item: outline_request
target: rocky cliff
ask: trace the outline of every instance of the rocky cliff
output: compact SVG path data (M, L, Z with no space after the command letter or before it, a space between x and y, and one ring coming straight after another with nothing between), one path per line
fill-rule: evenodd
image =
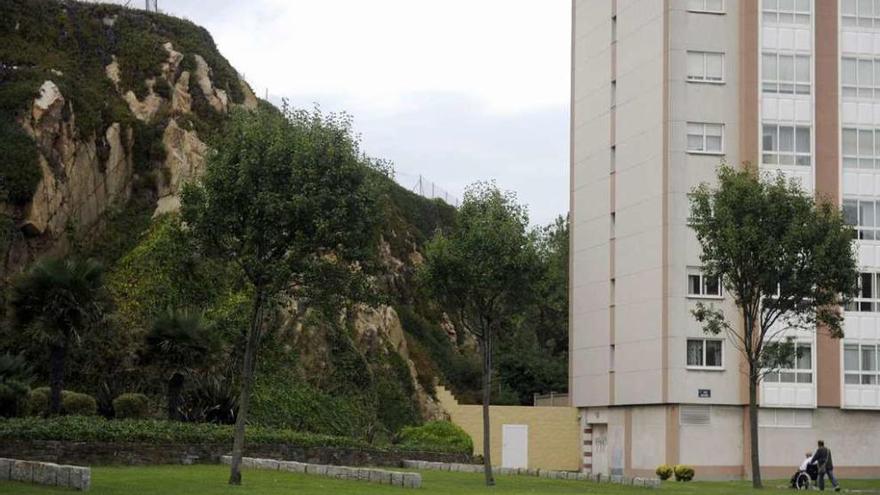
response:
M198 177L204 167L211 136L220 130L229 111L236 106L251 110L263 104L217 50L207 31L181 19L109 5L49 0L0 0L0 141L15 159L0 166L0 197L2 201L2 274L5 281L39 256L64 253L76 246L101 258L109 267L108 279L128 340L104 351L120 370L110 378L82 373L72 378L90 391L112 395L130 388L140 370L128 368L137 349L129 347L157 310L168 305L190 304L204 308L215 321L232 327L246 292L218 263L190 259L175 217L182 185ZM297 414L276 415L275 406L290 390L278 390L279 382L289 379L304 383L281 409L298 407L297 401L343 401L347 395L370 403L379 422L392 429L411 422L446 415L433 397L433 385L444 378L438 356L460 353L454 326L416 293L412 274L421 261L420 247L435 228L451 224L454 209L437 202L424 200L391 184L385 207L387 220L380 252L384 271L379 283L389 304L357 310L349 319L351 333L339 333L326 323L297 317L278 327L275 341L287 355L273 355L267 376L275 377L262 396L265 422L289 424ZM395 307L404 308L411 322L418 315L421 338L406 329ZM382 417L381 402L396 404L391 417ZM367 388L372 395L360 397Z

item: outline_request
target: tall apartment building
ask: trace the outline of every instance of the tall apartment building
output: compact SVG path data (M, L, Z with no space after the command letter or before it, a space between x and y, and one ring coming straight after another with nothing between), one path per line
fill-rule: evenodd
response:
M753 163L798 179L805 190L841 204L857 231L862 294L845 313L846 338L837 341L817 332L791 332L802 352L793 365L769 376L759 389L760 453L765 476L788 476L820 438L833 449L837 476L880 476L880 210L880 78L880 0L573 0L571 136L571 277L570 396L582 413L585 469L603 473L650 474L661 463L694 465L700 478L737 478L749 474L747 389L741 357L728 340L706 336L689 312L698 301L712 300L733 315L737 311L717 281L701 274L698 242L687 224L689 191L698 183L713 181L719 164Z

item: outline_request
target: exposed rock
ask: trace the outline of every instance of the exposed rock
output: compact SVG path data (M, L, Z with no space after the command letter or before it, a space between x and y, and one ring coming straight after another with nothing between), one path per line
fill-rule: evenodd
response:
M48 80L43 83L39 89L39 96L33 100L32 117L35 121L39 121L45 112L51 108L63 106L65 101L58 87L53 81Z
M197 83L201 89L208 102L217 112L226 113L228 108L228 98L226 92L221 89L214 89L210 76L211 69L207 63L201 55L195 54L194 56L196 61L197 67L194 75Z
M393 352L398 353L407 365L416 394L417 401L422 414L426 419L446 419L450 417L437 400L427 393L418 380L419 373L410 357L403 328L397 313L392 306L380 306L375 308L363 307L358 308L353 319L353 325L361 347L375 351L383 343L387 344Z
M187 71L183 71L173 87L171 107L173 112L180 114L191 113L192 97L189 90L190 73Z
M175 51L171 42L165 42L163 47L169 55L165 63L164 61L161 66L162 72L165 78L170 84L174 84L174 80L178 67L184 56L181 52Z
M55 238L62 234L67 223L72 220L84 227L90 227L110 204L126 200L130 192L130 181L133 168L130 151L131 136L130 131L123 131L117 122L106 128L104 139L109 149L106 162L102 163L97 154L94 136L84 141L77 138L73 111L65 118L65 99L53 82L47 81L41 86L40 96L33 101L30 117L22 122L22 126L34 139L39 150L38 161L42 175L31 201L25 208L21 228L27 236L39 236L47 234Z
M439 325L442 330L447 334L447 336L453 345L457 345L457 332L454 324L451 320L446 312L443 312L441 318Z
M114 16L108 16L103 18L102 21L105 26L109 27L113 27L118 17L117 15L112 15Z
M161 184L159 189L160 205L164 213L179 208L179 195L185 183L198 177L204 169L205 159L208 148L206 144L201 141L195 131L184 130L178 126L175 120L170 120L163 133L163 141L166 151L165 167L169 173L169 179L168 183Z
M249 110L256 110L258 105L258 100L256 96L249 85L243 79L239 79L239 83L241 87L242 92L244 96L244 100L241 106Z
M120 73L119 65L115 55L112 55L112 62L105 67L105 73L108 78L113 82L115 87L118 91L121 78Z
M159 109L163 100L161 97L154 93L153 88L156 80L152 78L145 81L148 89L148 93L142 102L140 101L132 90L127 91L123 96L133 114L140 120L145 122L149 122Z

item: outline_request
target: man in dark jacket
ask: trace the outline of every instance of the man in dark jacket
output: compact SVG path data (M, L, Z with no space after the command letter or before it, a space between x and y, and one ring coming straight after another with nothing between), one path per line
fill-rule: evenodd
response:
M829 478L836 492L841 490L839 484L833 473L833 461L831 451L824 445L824 441L820 440L818 442L818 447L811 460L810 463L815 463L818 468L818 481L819 489L824 491L824 478L826 474Z

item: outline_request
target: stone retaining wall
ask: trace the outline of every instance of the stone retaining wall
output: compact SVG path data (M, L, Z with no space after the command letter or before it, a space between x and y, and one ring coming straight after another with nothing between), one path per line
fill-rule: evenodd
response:
M592 474L569 471L495 467L492 473L500 475L513 475L534 476L553 479L560 479L611 483L656 488L660 487L660 480L655 478L647 478L616 476L603 476L599 474ZM404 460L401 465L405 468L423 470L436 470L456 472L483 473L484 465L478 464L448 463L416 460Z
M409 473L369 468L362 468L326 465L305 463L292 461L282 461L271 459L265 459L242 457L242 468L274 470L279 470L353 481L360 481L384 484L409 488L421 488L421 475L417 473ZM224 455L219 458L223 464L231 464L231 456Z
M0 458L0 481L15 481L83 490L89 490L91 479L91 472L89 467L62 465L52 463L20 460Z
M98 465L147 465L170 464L218 463L221 455L230 454L232 443L192 443L88 442L20 440L1 439L0 444L0 457L6 457L63 464ZM389 451L348 448L322 447L304 447L288 444L250 444L245 446L245 455L258 458L269 458L318 464L399 467L403 459L417 459L448 462L471 462L471 456L462 454Z

